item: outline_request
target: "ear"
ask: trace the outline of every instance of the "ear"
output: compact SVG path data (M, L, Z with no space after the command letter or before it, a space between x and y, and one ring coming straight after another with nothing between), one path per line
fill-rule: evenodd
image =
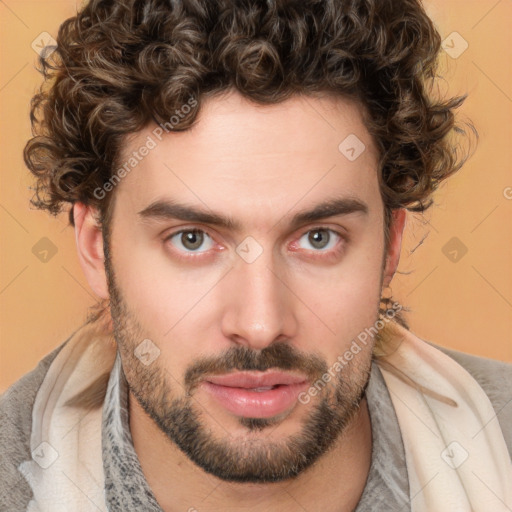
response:
M104 264L103 237L101 227L98 221L98 210L81 203L75 203L73 209L75 228L75 235L78 254L81 267L91 288L97 296L103 299L109 298L108 288Z
M389 285L395 273L399 263L402 241L403 229L404 231L406 216L406 210L403 208L392 210L392 217L389 232L389 236L390 238L388 250L386 257L386 262L383 279L383 288Z

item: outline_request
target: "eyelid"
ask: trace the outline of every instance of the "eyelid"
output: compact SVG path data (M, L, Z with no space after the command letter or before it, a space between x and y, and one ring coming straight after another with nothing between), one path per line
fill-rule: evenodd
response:
M170 233L164 235L163 240L166 241L175 236L184 232L192 232L196 231L205 233L206 234L211 238L213 239L212 235L209 232L209 230L203 227L191 226L192 227L185 226L170 232Z
M341 241L333 248L329 250L304 250L307 252L314 255L313 258L322 258L324 259L338 255L341 251L343 247L340 248L340 244L344 245L349 242L348 235L344 232L343 228L339 227L339 230L325 225L315 225L304 230L298 237L296 242L293 242L293 244L297 244L300 239L305 235L310 232L322 230L328 231L335 234L339 237Z

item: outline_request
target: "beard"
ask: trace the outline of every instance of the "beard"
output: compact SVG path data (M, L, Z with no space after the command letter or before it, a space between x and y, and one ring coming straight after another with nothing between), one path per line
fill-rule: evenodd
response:
M329 370L327 363L316 355L299 352L291 345L283 342L273 343L261 350L253 350L244 346L233 347L214 358L199 358L185 370L183 382L178 381L166 368L159 357L146 367L136 356L134 350L146 337L143 327L129 309L116 284L107 253L106 263L113 331L122 362L123 371L130 391L145 412L168 438L193 462L205 471L222 480L231 482L264 483L278 482L294 478L311 466L334 445L350 424L358 411L368 383L371 366L371 350L352 359L327 383L320 378ZM325 386L308 403L309 411L302 416L298 432L281 439L272 439L272 430L284 421L282 417L262 418L237 417L239 424L245 428L247 435L236 437L226 430L224 438L218 436L207 426L209 415L194 397L194 392L201 381L208 376L234 371L265 371L271 368L286 371L295 370L307 375L311 383L320 382ZM296 403L296 407L306 406Z

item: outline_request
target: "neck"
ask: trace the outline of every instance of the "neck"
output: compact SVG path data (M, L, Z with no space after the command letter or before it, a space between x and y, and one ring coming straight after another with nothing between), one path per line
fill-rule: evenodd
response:
M362 400L360 409L331 449L310 467L294 479L275 483L256 484L227 482L207 473L190 461L165 435L144 411L129 392L130 428L135 449L148 484L164 512L190 511L201 510L212 512L231 510L249 510L253 512L291 512L300 509L328 512L350 512L354 510L362 494L370 467L372 446L371 426L366 397Z

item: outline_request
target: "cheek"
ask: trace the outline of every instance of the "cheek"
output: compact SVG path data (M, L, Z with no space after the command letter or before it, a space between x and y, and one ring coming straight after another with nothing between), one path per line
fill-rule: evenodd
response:
M154 240L150 243L146 240L140 240L128 231L126 236L113 241L112 259L116 282L131 312L135 314L140 324L159 340L184 319L189 322L199 301L219 280L225 269L218 266L186 266L177 264L167 256L162 242Z
M381 288L383 247L377 243L373 246L369 244L353 250L341 264L322 276L316 275L300 278L297 295L302 298L317 319L313 320L315 330L318 329L333 340L339 349L359 334L367 328L373 325L378 318L378 311L380 302ZM310 313L308 319L312 318Z
M321 292L317 288L314 292L310 287L304 290L301 296L304 297L304 301L318 318L324 326L328 326L329 330L324 329L327 334L332 334L338 339L346 340L373 324L377 319L380 300L380 291L378 275L371 279L367 273L364 279L357 279L357 275L352 274L346 278L340 278L339 282L332 282L321 287Z
M351 337L356 336L364 329L374 324L378 317L378 313L380 301L381 291L380 283L382 274L381 267L381 260L380 258L367 265L361 264L350 273L340 286L338 306L334 313L337 320L337 325L339 329L348 329Z

